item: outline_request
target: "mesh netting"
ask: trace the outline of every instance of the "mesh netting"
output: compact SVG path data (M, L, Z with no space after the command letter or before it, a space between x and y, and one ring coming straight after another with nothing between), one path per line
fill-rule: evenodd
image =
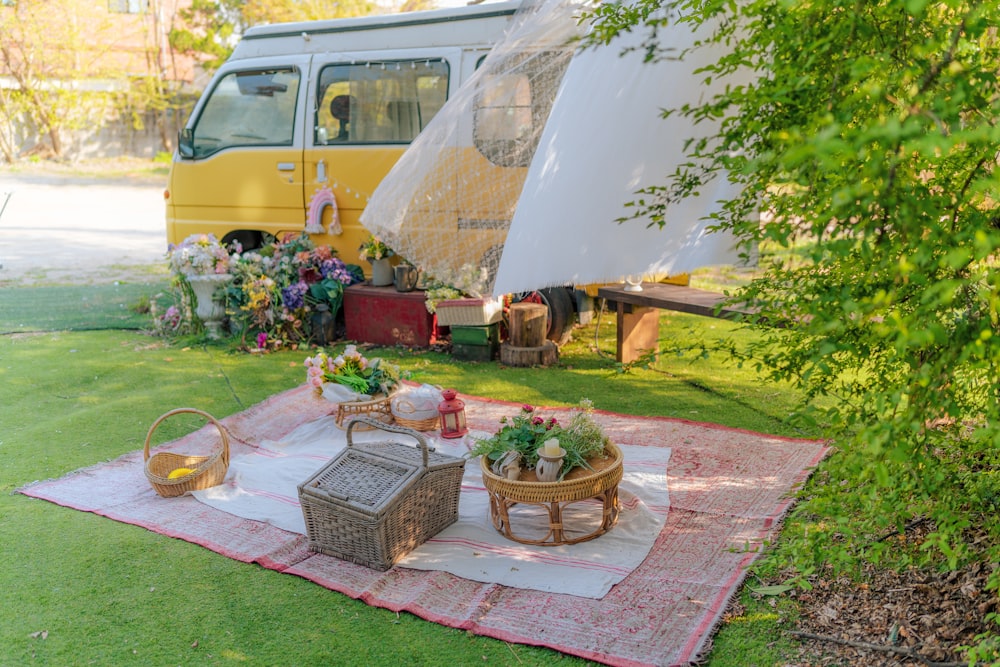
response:
M490 53L476 72L422 131L373 194L360 220L364 226L437 280L476 296L490 293L505 240L524 181L557 92L574 50L574 40L582 31L577 17L582 5L563 0L543 0L523 4L506 37Z

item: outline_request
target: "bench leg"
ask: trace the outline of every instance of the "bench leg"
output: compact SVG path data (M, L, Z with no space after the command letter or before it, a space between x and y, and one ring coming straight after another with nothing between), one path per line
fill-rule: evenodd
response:
M658 350L659 326L659 310L655 308L634 306L618 301L617 308L617 361L623 363L631 363L650 350Z

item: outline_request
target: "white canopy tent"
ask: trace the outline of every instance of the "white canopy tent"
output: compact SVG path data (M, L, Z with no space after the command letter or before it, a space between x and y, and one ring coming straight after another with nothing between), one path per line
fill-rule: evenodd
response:
M495 47L478 71L421 133L371 197L361 223L430 274L469 293L498 295L559 285L617 281L631 275L682 273L704 265L733 263L739 260L732 237L708 232L706 217L719 207L718 201L736 192L725 177L718 178L702 193L670 206L665 229L648 228L642 219L618 224L641 187L661 185L685 158L684 141L714 130L676 115L664 120L662 111L709 96L722 82L707 87L695 69L719 56L706 47L685 52L698 38L687 24L672 24L658 33L659 42L684 58L644 64L641 51L622 51L640 43L640 36L631 34L604 47L579 51L572 38L580 36L580 5L566 0L543 0L525 5L506 39Z
M720 54L704 47L685 54L683 59L644 64L642 47L622 53L623 49L642 46L638 35L630 34L610 46L578 52L569 65L525 181L507 237L493 289L494 294L526 291L555 285L612 282L631 276L685 273L704 266L738 263L739 255L731 235L708 231L708 216L721 208L720 202L739 193L723 174L698 194L669 205L663 230L644 218L615 221L635 214L626 204L636 200L639 189L666 183L668 174L685 161L684 143L717 129L707 122L696 125L678 113L663 119L661 110L701 102L719 89L722 81L706 87L696 69L715 60ZM661 33L660 40L681 55L699 37L685 24L673 24Z

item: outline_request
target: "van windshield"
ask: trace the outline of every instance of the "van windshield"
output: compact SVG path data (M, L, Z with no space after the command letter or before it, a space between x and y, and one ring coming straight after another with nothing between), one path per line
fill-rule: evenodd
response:
M360 62L328 65L322 69L318 80L315 141L316 145L344 143L410 143L446 102L449 70L447 62L439 59L420 60Z
M295 68L231 72L220 79L205 103L193 129L193 150L195 158L207 156L227 148L245 146L291 146L293 142L296 104L301 74Z

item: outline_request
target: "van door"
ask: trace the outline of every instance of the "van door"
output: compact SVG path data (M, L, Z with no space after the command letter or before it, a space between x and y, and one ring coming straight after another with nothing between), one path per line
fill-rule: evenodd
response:
M348 263L357 263L356 250L369 233L360 225L360 216L373 192L416 136L443 106L460 72L462 51L456 48L418 49L379 53L325 54L314 57L311 84L313 131L305 151L306 202L309 227L328 237L316 240L329 243L342 251L341 258ZM333 210L339 217L339 225L333 225Z
M199 102L183 134L171 173L168 207L168 240L176 242L190 234L210 232L227 241L235 239L252 246L265 234L277 235L289 231L301 231L304 222L303 155L306 80L310 56L284 56L280 58L261 58L236 61L224 67L214 78L208 91Z

